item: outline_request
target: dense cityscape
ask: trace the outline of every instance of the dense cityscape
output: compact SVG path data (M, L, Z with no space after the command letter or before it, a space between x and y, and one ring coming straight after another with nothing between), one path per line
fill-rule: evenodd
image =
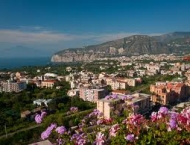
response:
M0 140L6 144L37 144L34 142L49 144L56 142L55 135L46 135L40 139L40 135L52 122L58 125L64 125L65 130L62 136L67 135L66 130L73 130L71 136L74 132L80 134L81 121L95 108L100 116L91 118L93 120L85 125L86 130L85 134L92 134L92 139L94 135L92 130L110 130L116 122L118 126L122 119L128 117L132 114L140 114L144 116L144 119L151 119L152 115L162 107L167 107L171 111L179 112L186 108L190 103L189 99L190 93L190 64L186 57L182 56L161 54L157 55L150 55L146 54L137 56L125 57L126 56L100 59L90 62L74 64L68 64L31 67L25 67L9 70L2 70L0 73L1 82L0 89L1 95L0 99L1 113L1 135ZM109 138L105 139L106 135L101 139L108 144L116 142ZM92 144L90 140L84 140L84 144ZM189 140L180 139L188 144ZM64 138L59 138L60 142L64 142ZM78 141L74 140L70 142L74 144ZM174 127L170 129L176 129ZM43 139L45 141L39 141ZM126 143L128 142L126 138Z
M0 0L0 145L190 145L190 18L190 1L184 0L177 1L172 0L75 0Z

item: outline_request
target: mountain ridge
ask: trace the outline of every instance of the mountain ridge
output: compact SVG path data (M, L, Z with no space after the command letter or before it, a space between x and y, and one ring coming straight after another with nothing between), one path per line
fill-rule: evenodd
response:
M172 33L165 34L158 36L138 35L134 35L120 39L110 41L95 45L90 45L83 48L75 48L73 49L71 48L60 51L54 54L51 59L52 62L69 62L88 61L92 61L98 58L109 56L128 55L126 56L132 55L147 54L174 53L178 52L182 50L189 51L190 45L190 43L188 43L178 44L176 40L183 39L179 42L190 40L190 32L174 32Z

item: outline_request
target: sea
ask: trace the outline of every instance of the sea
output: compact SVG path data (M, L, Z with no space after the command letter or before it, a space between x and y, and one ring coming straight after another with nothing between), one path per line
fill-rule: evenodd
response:
M51 58L49 57L35 57L31 58L0 58L0 67L1 71L3 69L11 69L23 67L28 66L43 66L51 64Z

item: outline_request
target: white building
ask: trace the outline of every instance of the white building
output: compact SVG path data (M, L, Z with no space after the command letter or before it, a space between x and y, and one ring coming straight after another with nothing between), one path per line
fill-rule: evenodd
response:
M33 103L35 105L41 106L43 102L45 105L46 106L48 107L48 103L49 103L53 100L51 99L46 99L48 100L44 99L36 99L38 100L34 100Z
M16 82L8 81L6 82L2 82L1 87L2 85L2 92L19 92L24 90L25 88L26 90L27 85L26 87L26 82Z

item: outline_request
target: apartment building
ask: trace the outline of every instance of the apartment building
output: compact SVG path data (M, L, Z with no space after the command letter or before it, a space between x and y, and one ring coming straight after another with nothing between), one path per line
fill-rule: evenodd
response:
M150 85L150 92L153 93L151 97L151 101L154 103L158 103L164 105L173 103L178 101L181 100L185 99L187 96L187 88L185 84L180 82L181 83L175 82L157 82L156 85Z
M41 87L44 88L53 88L54 84L55 84L56 80L45 80L41 82Z
M26 82L16 82L8 81L6 82L2 82L1 85L1 91L4 92L19 92L25 89L26 89Z
M97 110L98 110L103 113L103 117L104 119L108 119L112 118L114 114L119 115L120 111L121 113L123 108L122 105L123 103L124 105L124 101L120 98L110 99L104 98L97 101ZM111 95L110 97L112 97Z
M122 114L125 109L127 109L127 106L134 106L134 105L138 106L133 111L133 113L143 113L141 114L147 113L150 109L151 105L150 104L150 95L148 94L138 93L134 93L136 94L128 95L111 95L107 96L104 98L97 101L97 109L103 113L103 118L108 119L112 118L114 115L118 116ZM124 97L129 98L127 99L123 99Z
M81 87L79 90L80 98L81 98L86 101L94 102L96 103L98 99L100 99L107 95L107 93L108 95L107 86L105 87L92 88L88 87Z
M122 89L126 89L128 85L129 86L135 86L136 84L136 80L135 79L123 78L119 78L115 77L115 78L110 77L106 77L105 80L107 85L110 85L113 90Z
M132 99L130 99L126 100L126 104L129 105L136 105L139 107L135 109L134 112L134 113L138 113L143 114L148 113L149 109L150 111L151 106L150 101L151 95L149 94L140 93L136 93L131 95L132 97Z
M151 63L147 65L146 66L147 71L152 73L156 74L160 72L160 65L152 63Z

